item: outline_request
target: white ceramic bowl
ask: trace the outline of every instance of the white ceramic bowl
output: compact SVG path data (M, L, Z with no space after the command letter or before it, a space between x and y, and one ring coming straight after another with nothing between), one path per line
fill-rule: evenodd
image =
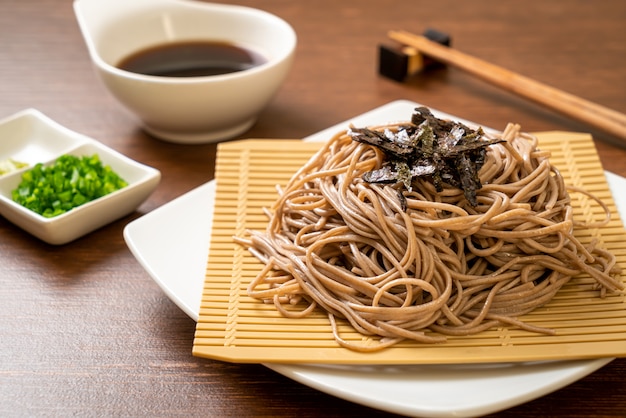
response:
M36 110L28 109L0 121L0 162L10 158L28 164L28 166L0 177L0 214L11 222L44 241L56 245L68 243L133 211L151 194L158 184L161 176L158 170L139 163L92 139L72 131L60 125ZM21 181L22 173L38 163L50 164L64 153L79 156L98 154L103 164L108 165L128 183L126 187L75 208L56 217L46 218L12 201L11 194Z
M242 6L215 4L186 0L74 0L74 8L78 22L96 70L107 89L129 110L140 118L146 131L164 140L180 143L208 143L230 138L245 132L256 122L259 114L274 96L284 81L290 69L296 45L296 36L291 26L280 18L263 11ZM166 43L199 40L222 41L243 45L262 54L268 62L247 70L222 75L195 77L171 77L149 76L122 70L116 67L122 59L133 53L151 46Z

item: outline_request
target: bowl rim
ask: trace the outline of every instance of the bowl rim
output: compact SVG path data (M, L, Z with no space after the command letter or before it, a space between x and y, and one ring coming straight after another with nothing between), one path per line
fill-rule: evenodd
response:
M92 61L96 68L112 75L130 80L155 83L180 85L184 84L215 83L247 77L254 74L267 71L282 64L294 55L297 45L297 35L293 27L286 21L280 17L267 11L253 7L234 4L207 3L190 0L160 0L148 2L144 0L145 6L151 10L156 10L164 5L193 10L224 10L240 14L254 14L273 21L289 36L289 43L284 52L260 65L244 70L226 74L189 77L167 77L141 74L121 69L105 61L101 56L89 29L87 19L81 6L91 0L74 0L73 5L78 25ZM212 39L222 41L228 41L228 39ZM132 13L138 16L137 10ZM200 37L193 40L200 40Z

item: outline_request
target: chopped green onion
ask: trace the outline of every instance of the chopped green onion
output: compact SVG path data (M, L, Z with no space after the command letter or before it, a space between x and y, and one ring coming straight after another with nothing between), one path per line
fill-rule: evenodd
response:
M108 166L103 165L98 155L78 157L71 155L64 155L60 157L50 166L45 166L40 163L22 174L22 181L12 193L13 200L25 207L43 216L48 218L60 215L76 207L120 189L128 185L123 179Z

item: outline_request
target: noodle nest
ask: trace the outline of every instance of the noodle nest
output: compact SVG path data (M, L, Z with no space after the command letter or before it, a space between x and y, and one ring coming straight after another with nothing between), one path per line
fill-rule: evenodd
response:
M385 154L375 147L354 141L346 132L338 133L296 173L283 189L273 207L266 211L269 221L266 231L248 231L249 236L235 240L250 250L265 266L248 287L249 296L271 303L286 317L305 317L320 308L328 314L335 340L342 346L359 351L375 351L407 339L423 343L442 343L449 336L472 335L497 326L512 326L536 332L549 333L553 331L522 322L517 318L547 303L573 277L582 273L590 276L601 293L623 289L615 257L594 243L583 245L572 233L576 227L601 227L610 217L607 207L585 191L566 186L560 172L549 162L549 153L538 149L536 137L520 132L519 126L510 124L501 135L504 142L489 146L479 177L483 186L476 192L477 206L470 205L460 189L448 185L438 192L428 177L413 178L410 191L398 184L373 184L362 180L363 173L382 167ZM591 224L578 224L574 219L569 192L583 193L597 201L606 214L605 220ZM346 319L357 332L375 338L376 344L360 344L342 338L336 318ZM397 125L385 125L371 129L397 129Z

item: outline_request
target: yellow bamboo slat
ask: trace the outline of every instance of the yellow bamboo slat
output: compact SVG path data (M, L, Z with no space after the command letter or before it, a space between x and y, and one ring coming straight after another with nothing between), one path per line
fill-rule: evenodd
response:
M248 297L246 287L262 267L258 260L234 242L233 235L243 235L246 229L264 229L267 223L263 209L271 206L277 198L276 186L283 186L322 144L292 140L247 140L219 143L216 166L216 194L213 211L213 224L205 282L193 348L193 355L232 362L253 363L263 362L347 364L424 364L532 361L626 356L626 294L619 293L600 298L589 277L577 277L560 290L551 302L520 318L529 324L554 329L557 335L544 335L507 327L498 327L473 336L451 337L443 344L431 345L405 341L393 347L374 353L360 353L340 347L335 341L327 316L322 311L305 318L284 318L273 305ZM586 189L602 199L609 206L612 216L610 224L603 228L575 232L583 243L599 238L601 245L615 254L622 269L626 272L626 233L609 189L591 137L586 134L563 132L538 133L541 148L552 151L551 160L561 171L567 183ZM591 220L604 216L602 210L585 196L573 194L574 213L578 219ZM339 331L344 339L361 344L375 340L362 335L340 320Z

